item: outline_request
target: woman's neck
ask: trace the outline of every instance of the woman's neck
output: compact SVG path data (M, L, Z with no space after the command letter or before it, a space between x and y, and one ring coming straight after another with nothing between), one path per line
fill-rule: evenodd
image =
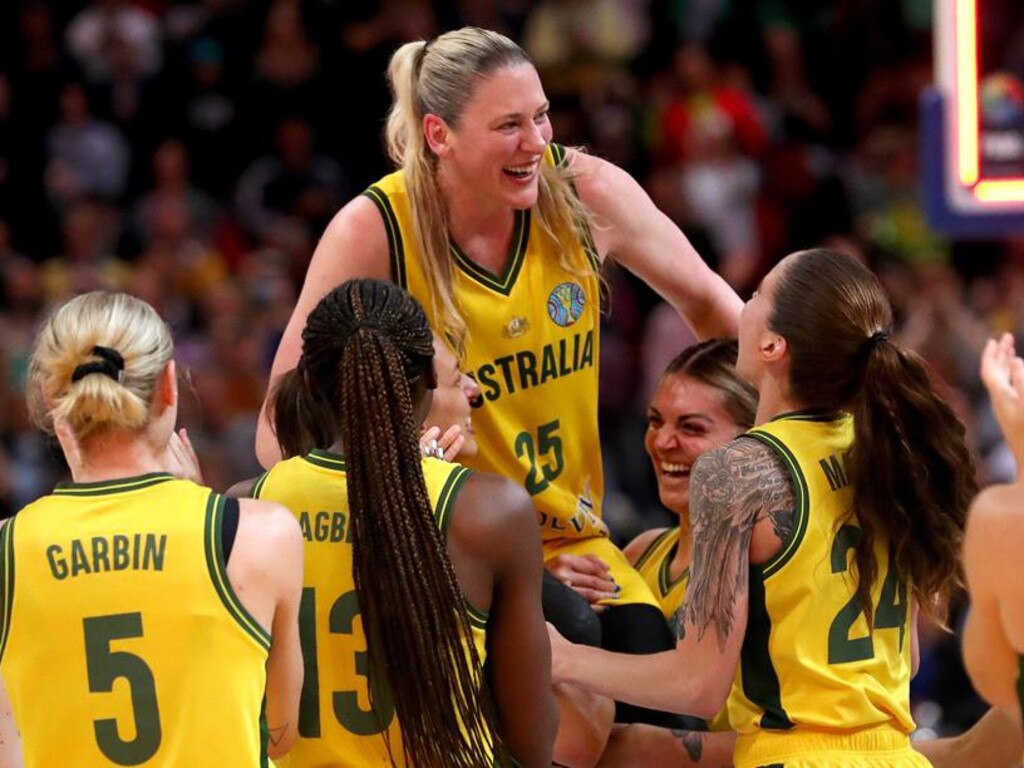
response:
M692 531L688 507L678 512L679 536L677 547L670 568L672 578L678 578L681 573L690 567L692 561L693 541Z
M788 394L788 386L783 386L779 379L766 376L757 385L759 395L757 412L755 418L755 425L761 425L782 414L805 409L805 405L797 401Z
M449 236L471 257L470 248L473 243L481 241L499 241L504 247L500 249L501 257L505 255L511 238L515 219L515 211L510 206L502 204L491 204L485 200L470 186L457 179L452 179L442 166L437 172L437 183L445 202L447 211Z
M86 445L82 446L78 457L66 455L73 480L77 483L95 482L119 478L136 476L155 472L166 471L169 465L165 452L155 450L152 444L145 437L135 436L127 437L123 436L103 435L87 441Z

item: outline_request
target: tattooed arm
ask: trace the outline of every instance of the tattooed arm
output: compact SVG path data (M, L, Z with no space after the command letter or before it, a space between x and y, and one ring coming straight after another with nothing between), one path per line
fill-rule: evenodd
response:
M738 663L747 620L750 561L753 550L756 563L768 559L787 537L792 523L793 499L788 476L778 457L766 446L749 438L741 438L701 456L692 468L690 510L694 544L691 578L678 618L679 633L675 650L646 656L615 655L598 649L574 647L553 633L553 678L579 683L601 694L641 706L710 718L720 709L726 698Z

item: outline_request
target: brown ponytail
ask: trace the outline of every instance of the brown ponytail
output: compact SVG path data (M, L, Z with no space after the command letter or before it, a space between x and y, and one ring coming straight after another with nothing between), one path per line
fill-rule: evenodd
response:
M871 626L872 611L870 593L879 571L873 544L881 536L889 543L892 566L925 611L941 621L945 618L952 589L963 581L958 556L969 502L977 490L973 461L965 442L965 428L935 390L926 362L887 337L893 319L889 302L874 274L850 256L825 249L814 249L790 256L777 281L769 327L787 339L790 361L789 382L791 398L805 407L832 411L847 410L854 416L854 440L846 462L853 490L852 510L863 533L856 548L857 596Z

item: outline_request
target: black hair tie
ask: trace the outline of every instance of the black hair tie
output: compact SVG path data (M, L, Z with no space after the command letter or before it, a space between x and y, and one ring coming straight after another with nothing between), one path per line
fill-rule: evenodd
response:
M99 358L99 361L92 361L78 365L74 370L71 377L72 384L88 375L95 373L100 373L111 378L119 383L123 383L124 373L124 360L122 356L117 350L107 347L97 345L92 348L91 354Z
M877 330L869 337L868 342L873 346L890 339L890 334L884 330Z

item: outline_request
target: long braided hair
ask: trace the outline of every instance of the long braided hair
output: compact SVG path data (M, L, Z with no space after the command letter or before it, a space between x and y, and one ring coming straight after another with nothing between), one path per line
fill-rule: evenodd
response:
M481 688L483 677L460 587L435 518L423 476L414 409L414 396L434 386L432 334L422 307L411 295L392 283L371 279L350 280L326 295L309 315L303 334L303 350L297 369L288 375L289 401L278 404L287 422L276 425L279 433L297 428L316 432L301 419L321 413L323 402L334 403L334 415L346 457L356 591L372 660L390 690L401 729L403 755L408 766L477 767L494 763L494 755L505 755L498 739L494 711ZM394 763L392 744L386 746ZM284 442L296 439L285 433Z

